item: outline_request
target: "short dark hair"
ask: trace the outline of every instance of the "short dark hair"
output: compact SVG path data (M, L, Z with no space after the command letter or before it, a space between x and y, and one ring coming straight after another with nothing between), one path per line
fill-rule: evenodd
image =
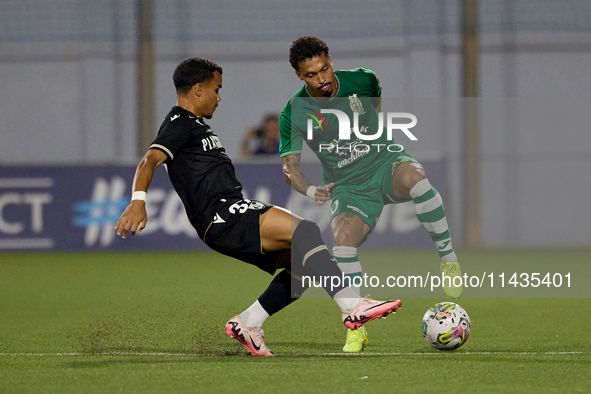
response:
M329 56L329 49L326 43L317 37L311 36L305 36L299 38L293 42L290 51L289 60L292 67L297 71L299 71L299 62L324 54L325 56Z
M179 64L174 71L173 78L174 83L177 93L188 93L191 88L196 84L210 81L214 77L213 73L216 71L223 75L222 68L210 60L195 57L186 59Z

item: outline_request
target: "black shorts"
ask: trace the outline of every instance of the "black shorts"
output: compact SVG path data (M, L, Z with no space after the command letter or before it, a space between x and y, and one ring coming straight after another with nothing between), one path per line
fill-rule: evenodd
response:
M211 222L204 235L203 240L209 247L218 252L256 266L262 270L273 275L277 268L282 252L263 253L262 248L260 230L260 216L274 206L257 200L241 199L221 199L216 206Z

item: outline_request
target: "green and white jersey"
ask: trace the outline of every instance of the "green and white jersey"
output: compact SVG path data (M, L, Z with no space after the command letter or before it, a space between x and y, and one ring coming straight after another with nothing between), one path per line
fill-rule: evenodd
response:
M379 125L379 117L375 107L379 102L381 87L378 79L374 72L364 67L351 70L335 71L337 85L337 93L332 98L313 98L305 85L292 97L280 115L280 153L282 157L301 153L304 140L318 157L323 167L323 183L354 183L362 181L372 174L374 167L384 160L384 146L395 143L383 132L376 140L362 140L353 133L354 118L358 116L358 130L363 135L375 135ZM350 139L339 139L339 120L335 113L322 113L322 109L339 110L345 113L349 119L351 128Z

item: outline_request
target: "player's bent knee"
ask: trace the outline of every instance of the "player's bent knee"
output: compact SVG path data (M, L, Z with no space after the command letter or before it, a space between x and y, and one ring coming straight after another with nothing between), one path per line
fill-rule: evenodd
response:
M370 230L370 226L362 220L359 216L350 214L346 212L342 212L335 216L331 222L331 230L333 237L334 246L343 246L358 247Z
M427 178L423 167L417 163L407 162L401 164L399 168L396 171L394 179L394 191L404 195L415 185L422 180Z
M292 238L292 243L296 237L296 233L298 233L298 239L305 234L305 238L311 240L313 239L323 245L323 241L321 235L320 229L316 223L308 220L301 220L297 226L294 231L294 235Z
M362 239L364 238L365 234L359 231L352 233L342 228L338 228L333 234L333 240L334 246L345 246L356 247L360 244Z
M406 173L405 180L404 184L405 183L409 189L413 187L417 183L424 179L426 179L426 175L424 170L422 167L415 164L416 165L412 165Z

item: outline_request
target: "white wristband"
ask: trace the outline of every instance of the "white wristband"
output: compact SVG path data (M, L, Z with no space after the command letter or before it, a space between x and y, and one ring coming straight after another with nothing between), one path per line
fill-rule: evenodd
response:
M313 185L307 189L306 194L309 198L315 201L315 194L317 187Z
M144 191L136 191L132 193L131 201L132 200L139 200L146 201L147 193Z

